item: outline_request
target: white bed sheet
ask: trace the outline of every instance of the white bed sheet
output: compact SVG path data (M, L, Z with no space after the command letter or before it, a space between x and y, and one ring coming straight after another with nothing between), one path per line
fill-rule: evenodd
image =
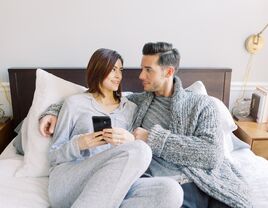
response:
M20 178L14 177L15 172L22 164L23 157L15 153L15 148L10 144L0 156L0 207L9 208L24 208L29 207L38 208L49 207L47 190L48 184L48 177L32 178ZM248 149L240 149L231 153L231 161L238 167L248 183L251 191L254 208L263 208L268 207L268 161L261 157L256 156L253 152Z
M44 208L49 207L48 196L47 192L48 182L48 177L32 178L22 178L14 177L16 170L22 165L23 157L15 153L14 147L10 144L0 156L0 207L7 208Z
M245 178L249 185L252 198L253 206L255 208L264 208L268 207L268 161L265 159L261 157L255 155L251 150L246 148L247 149L240 149L235 151L231 153L231 159L234 164L240 169L242 174Z

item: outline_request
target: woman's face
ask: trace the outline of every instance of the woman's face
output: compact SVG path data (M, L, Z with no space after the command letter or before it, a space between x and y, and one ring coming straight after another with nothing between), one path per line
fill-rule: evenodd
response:
M123 68L122 63L120 59L118 59L115 64L112 70L104 80L101 87L103 89L101 90L117 91L121 82L122 78L122 72Z

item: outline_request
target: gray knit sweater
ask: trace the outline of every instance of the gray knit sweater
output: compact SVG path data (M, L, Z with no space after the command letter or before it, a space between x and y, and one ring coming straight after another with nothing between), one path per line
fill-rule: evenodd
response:
M199 188L212 197L232 207L252 207L250 199L248 187L241 175L237 170L223 155L223 142L218 133L218 123L216 110L213 102L208 96L195 94L184 90L178 77L174 78L174 93L171 100L171 121L168 129L164 129L160 125L156 125L150 130L149 135L148 144L152 149L155 159L164 166L171 171L179 169L196 184ZM145 93L133 94L127 98L138 105L138 110L133 128L141 126L145 115L154 97L153 93L143 92Z
M179 169L202 190L210 196L234 208L247 208L252 207L249 193L249 189L238 170L223 156L223 143L221 138L218 133L218 123L216 110L213 102L208 96L196 94L183 89L179 77L174 77L174 93L171 100L171 119L169 129L164 129L159 125L155 125L149 132L148 144L152 149L155 161L165 167L172 172ZM141 126L145 115L154 97L154 93L145 92L143 93L135 93L128 96L129 100L137 104L138 108L133 128ZM43 115L52 114L57 115L61 105L54 105ZM152 162L151 166L156 164ZM154 170L154 167L149 168Z

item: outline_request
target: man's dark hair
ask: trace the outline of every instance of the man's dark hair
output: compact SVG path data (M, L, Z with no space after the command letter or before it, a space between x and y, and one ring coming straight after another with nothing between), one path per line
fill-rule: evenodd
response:
M172 44L164 42L158 42L154 43L148 42L150 43L146 43L143 48L143 55L154 55L158 54L159 56L158 64L161 66L173 66L175 69L175 73L179 70L180 55L177 49L175 48L173 48Z

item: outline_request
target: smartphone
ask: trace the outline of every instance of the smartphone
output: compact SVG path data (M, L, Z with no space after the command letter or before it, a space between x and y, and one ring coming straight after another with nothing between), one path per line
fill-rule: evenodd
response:
M95 132L101 131L106 128L111 128L111 120L109 116L92 116L93 125L94 131Z

